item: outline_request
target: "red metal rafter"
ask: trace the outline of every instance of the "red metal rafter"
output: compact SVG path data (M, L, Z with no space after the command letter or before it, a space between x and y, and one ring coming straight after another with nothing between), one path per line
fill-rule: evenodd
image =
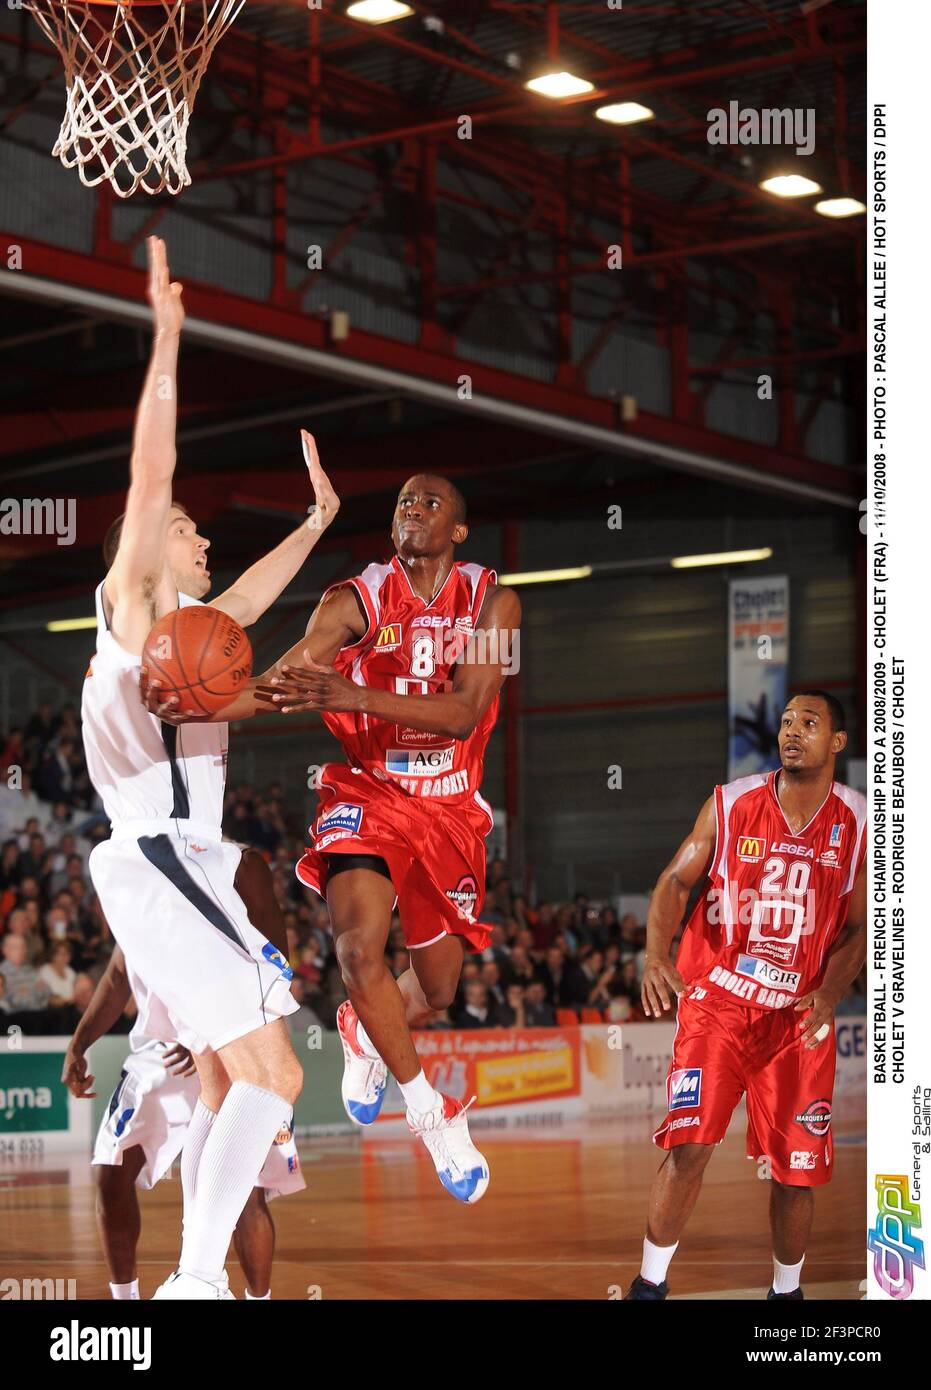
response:
M692 245L687 244L657 252L635 253L624 261L624 269L638 269L675 261L696 259L711 255L728 255L734 251L756 250L769 245L786 244L790 245L837 234L838 228L821 220L821 225L754 236L737 237L714 242ZM605 272L607 255L603 254L599 259L572 265L557 272L551 270L529 271L471 283L453 283L441 286L439 292L443 297L452 298L507 286L537 282L541 283L568 276L575 277Z
M612 431L616 429L614 402L589 395L580 389L537 380L450 355L354 328L346 344L330 344L325 323L291 309L264 303L190 281L184 287L189 316L268 337L273 342L287 342L327 352L336 363L342 356L454 388L465 365L472 380L472 392L535 408L555 416L592 423ZM839 468L696 427L687 423L643 412L624 434L639 441L665 441L670 447L697 451L759 471L763 481L769 472L853 496L862 485L858 476ZM0 234L0 246L19 243L32 275L144 303L146 275L141 270L17 236Z

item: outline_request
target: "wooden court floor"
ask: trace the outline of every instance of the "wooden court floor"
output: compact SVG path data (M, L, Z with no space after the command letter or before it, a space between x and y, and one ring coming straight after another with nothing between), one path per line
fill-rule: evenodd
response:
M468 1208L445 1194L424 1151L405 1136L365 1139L352 1136L303 1140L299 1146L308 1190L273 1202L278 1242L272 1289L277 1299L500 1299L609 1299L623 1292L638 1268L647 1193L660 1156L649 1141L650 1120L638 1117L556 1130L473 1131L491 1166L491 1184L483 1202ZM76 1154L38 1160L3 1159L0 1169L0 1277L73 1280L79 1300L107 1297L107 1274L98 1248L89 1162ZM710 1164L701 1198L670 1271L672 1297L755 1299L766 1293L771 1271L767 1218L768 1185L744 1155L742 1126L736 1124ZM855 1299L864 1270L865 1134L851 1124L835 1136L836 1170L831 1184L817 1191L814 1239L806 1262L804 1285L809 1299ZM180 1183L175 1177L142 1196L143 1229L139 1255L142 1296L147 1298L176 1264L180 1224ZM228 1265L232 1289L241 1298L244 1280L233 1257Z

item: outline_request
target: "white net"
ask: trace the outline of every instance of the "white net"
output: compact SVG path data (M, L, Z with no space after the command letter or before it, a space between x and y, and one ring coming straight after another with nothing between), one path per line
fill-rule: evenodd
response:
M74 0L25 0L25 5L58 49L64 64L67 96L65 116L53 151L67 168L77 168L81 180L91 188L108 179L119 196L128 197L138 191L176 194L192 182L187 167L188 126L197 92L216 43L236 18L245 0L121 0L109 6Z

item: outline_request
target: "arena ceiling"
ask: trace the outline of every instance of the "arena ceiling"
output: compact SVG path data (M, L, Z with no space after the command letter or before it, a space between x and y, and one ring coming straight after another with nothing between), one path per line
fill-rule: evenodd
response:
M48 155L63 103L60 63L25 10L0 14L0 156L14 173L0 202L0 248L21 247L22 269L0 269L3 494L78 497L82 525L66 566L46 537L3 537L5 604L82 589L97 576L99 538L122 502L133 413L145 363L144 236L164 233L185 286L191 326L183 357L178 493L244 557L275 540L297 512L298 426L318 433L325 463L347 501L330 544L364 555L403 476L428 466L455 475L479 519L517 518L598 504L622 492L638 506L689 511L720 506L718 483L730 482L729 507L855 506L862 493L863 218L835 221L758 188L775 155L770 147L708 144L707 110L719 106L815 109L818 143L805 168L828 192L862 198L865 184L865 4L858 0L625 0L623 5L482 0L415 6L410 18L375 28L347 18L342 0L311 10L305 0L250 0L213 57L192 121L192 188L177 198L120 200L82 187ZM758 374L771 373L777 391L765 431L734 432L719 403L755 394ZM594 84L585 98L553 103L524 89L526 78L555 59ZM599 104L639 100L656 114L643 124L615 127L593 118ZM847 423L841 456L829 457L813 441L828 412ZM606 245L623 247L623 272L604 272ZM324 270L307 269L307 245L324 247ZM465 372L474 390L471 414L456 387ZM335 332L334 309L349 312L348 338ZM616 371L620 343L638 360Z

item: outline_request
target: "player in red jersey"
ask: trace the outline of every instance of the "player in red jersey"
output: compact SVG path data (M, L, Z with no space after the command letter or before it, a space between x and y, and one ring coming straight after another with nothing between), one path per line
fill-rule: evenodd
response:
M485 881L485 838L493 817L479 791L485 748L495 721L501 685L516 659L521 606L514 591L497 585L493 570L455 560L455 548L468 538L464 498L451 482L434 474L410 478L399 495L392 526L395 556L326 591L308 625L305 637L214 719L236 720L275 706L284 713L318 709L349 760L323 768L311 846L297 867L299 880L325 896L348 1000L339 1009L338 1026L346 1059L342 1095L349 1117L361 1125L373 1123L382 1105L388 1070L396 1077L407 1105L410 1130L424 1139L445 1188L462 1201L476 1202L488 1187L488 1165L471 1143L464 1106L434 1090L424 1074L409 1030L425 1025L453 1001L465 952L485 950L490 933L477 922ZM412 965L396 982L385 962L385 948L396 901Z
M703 807L693 829L659 879L650 903L642 998L646 1014L658 1017L678 997L677 1030L667 1082L668 1115L653 1140L668 1151L652 1188L642 1267L626 1297L637 1301L666 1298L666 1272L700 1190L703 1173L715 1145L723 1139L735 1106L746 1091L748 1155L768 1161L772 1182L770 1209L775 1271L768 1298L802 1299L799 1281L813 1216L813 1187L831 1179L831 1106L835 1067L834 1008L864 964L866 939L866 799L833 779L835 759L847 743L842 706L824 691L795 694L784 709L779 733L780 769L718 786ZM675 965L669 953L690 893L706 874L709 882L686 925Z

